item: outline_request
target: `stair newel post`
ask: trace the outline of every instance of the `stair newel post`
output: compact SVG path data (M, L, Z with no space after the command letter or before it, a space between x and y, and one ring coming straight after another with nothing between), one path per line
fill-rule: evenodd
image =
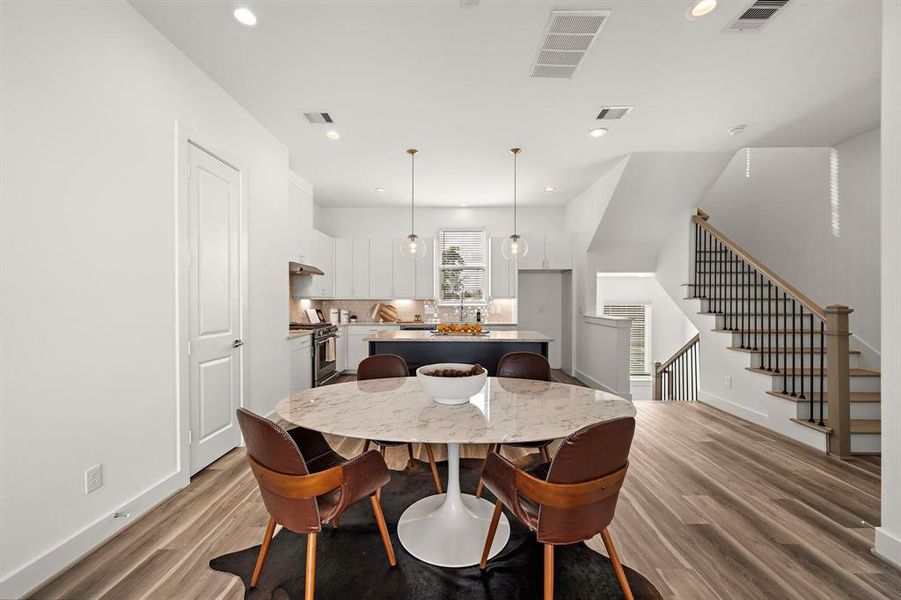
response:
M660 368L662 363L658 362L654 362L654 377L653 400L658 401L662 401L663 385L663 375Z
M826 309L826 351L827 355L826 368L826 375L828 410L827 424L833 430L829 440L829 452L839 457L849 457L851 453L850 443L851 439L850 424L850 401L849 314L854 310L844 305L828 305Z

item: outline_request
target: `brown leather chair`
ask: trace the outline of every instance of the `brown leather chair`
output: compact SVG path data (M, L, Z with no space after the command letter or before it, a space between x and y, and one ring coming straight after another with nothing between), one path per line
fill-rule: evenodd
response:
M403 377L409 376L408 366L402 357L392 354L378 354L366 358L360 362L357 371L357 380L366 380ZM414 460L414 456L412 443L383 441L379 440L366 440L363 451L367 451L371 443L375 444L384 457L386 447L393 447L406 444L410 461ZM443 490L432 450L429 444L424 444L428 457L435 486L439 494L444 492Z
M287 431L269 420L239 407L237 417L247 446L247 458L270 516L251 581L251 588L256 586L265 561L276 524L280 524L292 531L307 534L305 598L311 600L314 595L314 584L317 536L324 523L335 523L342 512L363 498L369 496L390 565L395 567L396 559L376 492L391 479L382 455L373 450L347 461L332 450L321 433L299 427Z
M526 470L520 469L496 452L489 453L481 477L490 491L498 498L490 525L480 564L484 570L503 507L508 507L519 521L537 534L537 540L544 544L544 599L553 599L554 546L571 544L586 540L600 533L619 583L626 598L632 600L633 596L607 527L613 519L619 491L626 475L629 453L635 426L635 418L628 417L587 426L567 437L552 460Z
M540 354L528 352L512 352L503 356L498 364L497 377L537 380L550 382L552 380L550 364L546 358ZM521 442L505 444L514 447L529 449L538 449L544 462L549 462L551 458L547 447L554 440L543 440L534 442ZM476 491L476 497L481 497L483 486L481 481ZM496 444L492 447L491 452L500 452L502 444Z

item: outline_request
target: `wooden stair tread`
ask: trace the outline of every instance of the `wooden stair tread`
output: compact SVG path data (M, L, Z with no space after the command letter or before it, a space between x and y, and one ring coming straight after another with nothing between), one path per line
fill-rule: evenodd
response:
M881 403L881 392L850 392L850 402L874 402ZM794 397L789 394L783 394L782 392L768 391L766 393L775 397L795 402L809 402L810 398L801 399L796 396ZM824 402L828 402L828 392L823 396ZM820 394L816 393L815 398L815 402L819 402Z
M752 367L746 367L746 370L772 376L780 376L785 375L792 376L797 374L802 376L809 375L820 376L820 369L799 369L783 368L777 373L763 369ZM853 368L849 370L849 377L880 377L881 375L879 371L857 368ZM824 369L823 376L827 375Z
M730 346L727 349L739 352L759 354L761 353L768 354L779 354L783 355L796 353L799 354L813 354L826 354L818 349L812 349L808 347L801 349L797 352L790 352L788 349L780 347L777 351L774 347L771 353L767 348L753 350L753 349ZM857 350L849 350L849 354L854 355L858 355L862 353Z
M881 434L881 421L877 420L864 420L852 419L850 423L850 432L853 434ZM821 426L814 422L812 423L804 419L791 418L792 421L806 427L828 434L832 434L832 428L828 426Z

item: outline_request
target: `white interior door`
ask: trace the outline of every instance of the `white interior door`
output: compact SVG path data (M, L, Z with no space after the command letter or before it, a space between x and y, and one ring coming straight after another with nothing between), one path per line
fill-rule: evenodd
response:
M236 420L236 410L242 403L243 363L240 236L241 228L241 190L239 173L234 168L201 149L189 144L188 212L189 230L189 362L190 462L192 475L241 443L240 432Z

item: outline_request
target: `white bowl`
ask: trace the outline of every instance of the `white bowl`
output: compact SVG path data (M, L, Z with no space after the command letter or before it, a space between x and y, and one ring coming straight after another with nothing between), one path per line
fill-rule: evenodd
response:
M425 373L444 369L467 370L472 368L473 364L453 363L438 363L419 367L416 372L417 379L425 393L438 403L448 405L457 405L466 403L484 387L487 377L487 370L483 369L481 374L467 377L439 377L426 375Z

